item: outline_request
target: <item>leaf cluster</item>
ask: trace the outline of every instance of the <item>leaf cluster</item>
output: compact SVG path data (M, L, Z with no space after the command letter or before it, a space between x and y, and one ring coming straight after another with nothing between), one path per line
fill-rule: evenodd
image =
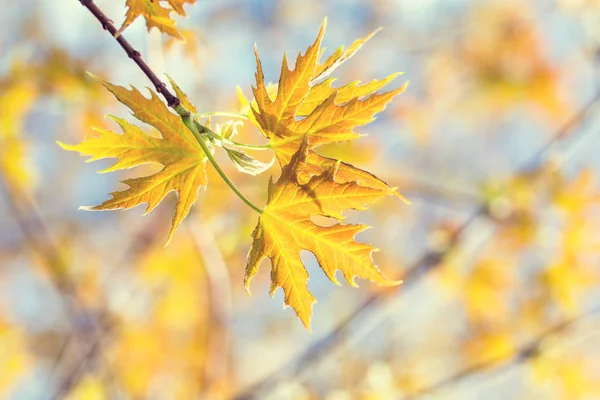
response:
M307 286L308 274L300 258L300 250L308 250L315 254L326 275L336 284L335 272L339 269L352 285L356 276L387 285L400 283L385 277L374 264L371 254L376 248L355 241L354 236L367 226L339 224L329 227L316 226L310 219L318 215L343 220L342 212L349 209L364 210L368 204L388 194L402 198L395 189L371 173L339 160L319 155L318 146L353 140L362 136L353 130L374 120L374 115L383 110L389 101L404 90L406 86L383 93L376 93L399 74L362 84L356 81L336 89L332 86L334 78L326 78L341 64L352 57L376 32L356 41L348 49L339 48L323 62L321 44L326 25L325 20L314 43L302 54L297 57L295 68L290 71L285 54L277 87L268 90L264 79L261 61L255 48L257 71L252 103L240 96L247 117L269 141L268 148L273 151L283 171L277 183L270 182L267 206L263 209L254 206L225 175L213 156L215 146L224 149L237 170L254 175L266 170L272 165L260 162L244 152L245 148L257 148L232 141L238 123L230 121L213 131L209 121L203 124L199 122L196 108L171 79L171 85L182 104L175 115L151 89L151 98L144 97L136 88L129 89L111 84L95 76L119 101L131 109L135 118L157 129L161 137L145 131L121 118L111 117L121 127L123 134L97 128L98 135L76 145L60 144L63 148L91 156L88 161L116 157L116 162L101 173L131 168L147 163L159 163L164 167L155 174L122 181L130 188L112 193L112 197L99 205L83 208L90 210L128 209L146 202L146 213L151 211L173 190L178 197L168 242L197 199L198 188L207 185L206 164L209 160L238 196L260 214L246 268L246 289L257 272L260 262L267 257L272 260L271 293L281 286L285 293L285 303L294 309L308 329L314 298Z

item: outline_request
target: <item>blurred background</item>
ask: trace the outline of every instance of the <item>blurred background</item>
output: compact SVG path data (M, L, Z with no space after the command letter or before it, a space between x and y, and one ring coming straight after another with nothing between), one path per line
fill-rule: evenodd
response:
M354 80L368 81L403 70L393 85L410 84L373 123L357 130L370 135L358 141L320 149L379 175L413 202L410 206L389 198L366 211L348 213L348 220L374 226L358 237L381 249L374 257L387 276L405 279L403 286L383 289L363 280L358 289L329 282L310 253L302 254L311 276L309 286L317 298L309 334L290 308L282 310L282 291L269 298L269 261L253 281L251 298L242 289L245 261L257 215L232 194L209 165L209 185L169 246L164 248L175 198L173 193L154 212L142 218L143 207L119 212L78 212L78 206L100 204L109 192L125 188L117 181L157 170L153 165L124 173L96 174L111 161L86 164L83 157L60 149L55 142L76 143L93 133L92 126L115 128L105 113L133 119L128 110L85 74L88 70L118 85L151 86L142 74L79 1L0 0L0 399L413 399L430 397L445 399L600 399L600 186L600 109L600 2L596 0L234 0L201 0L185 7L188 18L174 17L186 41L179 41L154 30L148 35L141 17L123 33L157 72L170 74L202 112L238 110L236 85L249 97L255 70L253 46L257 42L267 80L277 81L284 50L291 60L312 42L325 15L329 19L323 45L330 51L384 27L354 58L335 71L339 86ZM235 183L257 204L265 204L268 177L280 174L277 166L255 179L226 168ZM125 16L125 0L95 1L119 27ZM260 133L249 124L240 130L240 141L261 143Z

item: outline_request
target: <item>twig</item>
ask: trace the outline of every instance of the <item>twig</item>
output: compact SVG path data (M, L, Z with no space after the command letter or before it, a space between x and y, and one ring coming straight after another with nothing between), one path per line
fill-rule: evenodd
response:
M104 30L107 30L120 45L127 54L139 67L153 84L157 91L166 99L168 106L174 109L182 103L179 98L170 92L166 85L161 81L141 57L141 53L134 48L122 35L117 35L118 31L112 22L94 2L93 0L79 0L79 2L91 12L98 20L101 24Z

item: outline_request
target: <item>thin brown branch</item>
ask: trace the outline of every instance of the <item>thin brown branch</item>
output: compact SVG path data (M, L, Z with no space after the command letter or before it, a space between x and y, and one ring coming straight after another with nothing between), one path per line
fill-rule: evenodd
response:
M163 83L141 57L141 53L134 48L122 35L117 35L118 31L112 22L94 2L93 0L79 0L81 4L91 12L101 24L104 30L107 30L123 49L127 54L129 58L133 60L144 73L152 83L158 92L166 99L168 106L174 109L181 103L179 98L170 92L166 85Z

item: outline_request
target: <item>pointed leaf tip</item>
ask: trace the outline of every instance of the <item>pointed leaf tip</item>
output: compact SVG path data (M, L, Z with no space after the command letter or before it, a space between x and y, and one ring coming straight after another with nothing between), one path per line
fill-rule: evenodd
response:
M85 210L106 210L129 209L141 204L148 204L145 213L151 212L171 191L177 192L177 200L171 230L168 237L167 243L171 240L176 229L187 215L197 198L199 188L206 184L206 155L179 115L172 113L153 91L149 99L134 87L129 89L109 83L91 73L92 77L100 82L122 103L129 107L137 119L156 128L160 133L160 137L146 132L141 128L122 119L111 117L121 128L122 133L102 129L96 130L97 136L89 137L84 142L64 149L77 151L84 155L91 156L90 161L106 158L117 159L112 167L107 168L104 172L133 168L142 164L153 163L161 164L164 168L151 175L125 180L129 188L111 193L111 197L98 206L81 208Z

